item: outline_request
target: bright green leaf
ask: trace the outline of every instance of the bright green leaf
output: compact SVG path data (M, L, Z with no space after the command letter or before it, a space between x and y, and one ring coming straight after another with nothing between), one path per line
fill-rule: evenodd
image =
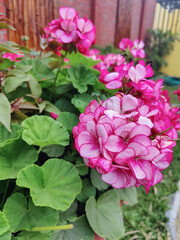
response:
M11 127L12 131L11 133L8 131L7 130L3 125L0 125L0 143L6 144L6 143L10 142L15 139L18 139L21 134L22 127L21 126L17 124L13 124Z
M54 105L52 104L48 101L46 101L46 106L44 110L48 112L52 112L56 114L60 114L60 112L58 108Z
M19 193L15 193L8 198L4 206L3 212L5 214L10 226L11 232L15 233L16 232L22 230L30 230L35 227L46 226L56 226L59 216L58 211L55 210L51 208L43 207L38 207L34 205L31 199L28 200L28 204L26 199L23 194Z
M76 53L74 52L70 54L66 54L68 55L66 56L69 61L71 65L77 65L82 64L86 65L87 68L90 68L94 66L99 62L101 61L94 61L93 59L89 58L88 58L80 53L78 52Z
M3 145L0 148L0 180L9 179L14 179L16 178L19 171L26 166L33 163L37 161L37 152L35 148L27 144L21 139L15 139L13 141Z
M118 195L120 200L128 201L127 202L127 204L131 206L136 204L137 202L137 192L135 187L130 187L132 188L116 189L114 190L116 191Z
M9 131L11 132L10 126L11 116L11 106L6 96L2 93L0 93L0 107L1 105L0 110L0 121L8 130Z
M93 97L86 93L82 93L84 94L78 94L73 97L71 101L72 103L81 113L84 112L85 108L89 105L90 101L94 100L93 99Z
M86 217L84 215L80 217L73 223L74 227L73 229L69 230L62 231L56 232L53 233L50 239L51 240L94 240L94 233L90 227Z
M86 203L86 214L91 227L99 236L109 239L114 240L118 240L123 236L124 232L124 227L121 209L119 205L119 200L117 195L115 191L114 190L110 190L101 195L98 199L96 203L96 201L94 197L90 197L88 201Z
M75 88L77 89L79 93L83 93L87 91L88 87L88 85L94 85L96 81L96 77L92 71L88 69L83 65L79 65L75 66L71 66L68 70L69 77L68 75L69 80L72 82L72 83L74 87Z
M30 89L32 94L38 98L40 98L41 94L42 94L42 90L40 85L37 80L38 79L36 79L31 75L29 83L29 87Z
M98 173L97 170L93 169L91 169L91 171L90 175L91 181L95 188L96 188L101 191L105 190L110 186L106 183L102 181L104 180L101 179L101 174Z
M22 233L21 231L20 235L19 233L16 239L19 240L49 240L50 238L50 233L33 232L31 232L23 231Z
M9 93L15 90L24 82L28 82L30 79L30 75L25 75L27 76L19 77L15 76L11 76L5 79L5 92L8 93Z
M71 204L74 200L76 196L81 190L81 180L75 168L72 164L65 161L61 159L51 159L46 161L44 165L40 167L36 165L32 165L28 166L20 171L17 178L17 185L23 187L30 188L30 193L34 203L37 206L47 206L55 209L64 211L69 208Z
M72 132L73 127L77 125L79 121L79 119L77 115L72 113L66 112L61 112L58 118L57 117L57 121L61 122L66 129L71 132Z
M42 147L49 145L61 145L65 146L68 145L69 141L69 135L65 127L59 122L58 122L51 118L46 116L33 116L23 121L22 126L24 130L23 131L22 137L24 141L25 141L30 145L36 145Z
M83 179L82 184L82 189L81 191L77 196L78 201L85 203L87 201L90 196L95 196L96 194L96 190L92 185L89 179Z
M9 226L9 224L4 213L0 211L0 239L3 240L10 240L11 238L11 234Z
M0 64L0 70L4 70L10 67L14 64L14 62L9 60L9 59L6 58L2 58L1 60L2 62Z

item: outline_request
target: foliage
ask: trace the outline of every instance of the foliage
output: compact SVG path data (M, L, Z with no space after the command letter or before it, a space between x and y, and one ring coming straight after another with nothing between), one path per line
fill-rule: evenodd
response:
M178 39L176 34L174 34L170 31L165 32L162 30L157 30L149 29L148 32L148 36L146 40L145 39L145 44L146 58L148 63L151 63L152 67L155 72L156 75L162 66L166 66L167 64L164 58L170 53L173 51L173 47L175 40L177 40Z

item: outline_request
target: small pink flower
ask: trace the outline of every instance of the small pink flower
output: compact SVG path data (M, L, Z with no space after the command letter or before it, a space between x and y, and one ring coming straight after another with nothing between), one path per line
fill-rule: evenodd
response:
M143 48L144 48L144 42L141 40L142 41L136 40L132 43L134 43L134 46L130 51L133 56L133 57L138 58L136 57L144 58L145 56L145 52Z
M146 75L146 71L145 67L140 64L137 64L134 68L133 66L129 69L128 73L129 77L134 83L138 84L139 81L144 79Z
M128 48L131 49L133 47L133 43L130 39L126 38L124 38L119 42L119 46L120 50L124 51L125 50Z
M23 58L24 56L25 55L21 52L18 53L20 54L8 53L5 54L1 57L6 58L12 61L18 62L21 61L16 59L18 58Z

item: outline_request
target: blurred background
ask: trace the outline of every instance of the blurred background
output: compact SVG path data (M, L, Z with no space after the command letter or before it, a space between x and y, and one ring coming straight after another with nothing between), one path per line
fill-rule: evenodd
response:
M144 40L146 45L146 53L148 62L151 62L156 74L159 71L167 75L179 78L180 76L180 65L179 61L180 47L180 43L178 40L180 33L180 0L92 0L0 0L0 15L5 16L11 20L14 24L16 31L1 30L0 35L0 41L4 41L9 40L22 45L28 44L28 47L39 49L39 39L41 31L41 27L47 26L50 21L59 17L58 9L63 6L75 8L81 17L86 17L92 21L96 27L96 45L102 47L109 46L108 51L113 51L110 46L118 47L119 42L121 39L126 37L132 40L139 39ZM25 43L22 39L22 35L29 37L29 41Z

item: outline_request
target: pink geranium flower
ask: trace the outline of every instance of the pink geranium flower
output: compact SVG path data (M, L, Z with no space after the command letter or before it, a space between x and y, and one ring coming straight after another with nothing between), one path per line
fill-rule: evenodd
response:
M129 69L128 73L129 77L134 83L138 83L139 81L144 79L146 75L146 71L145 67L140 64L137 64L134 68L133 66Z
M21 61L16 58L23 58L24 56L25 55L21 52L18 53L20 54L8 53L5 54L1 57L6 58L12 61L18 62Z
M134 46L130 51L133 57L138 58L136 57L144 58L145 56L145 52L143 48L144 48L144 42L141 40L142 41L136 40L132 43L134 43Z
M120 50L124 51L125 50L128 48L131 49L133 47L133 43L130 39L126 38L124 38L119 42L119 46Z

